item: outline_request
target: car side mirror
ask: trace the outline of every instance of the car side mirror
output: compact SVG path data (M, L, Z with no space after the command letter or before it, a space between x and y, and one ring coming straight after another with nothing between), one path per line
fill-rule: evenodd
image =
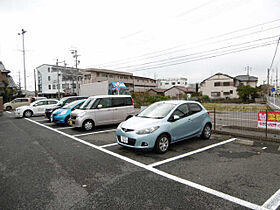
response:
M172 115L174 116L171 116L169 121L172 122L176 121L177 120L181 118L177 115Z
M34 104L33 107L36 107L37 105L38 104Z
M102 104L100 104L96 107L99 109L103 108L102 107Z

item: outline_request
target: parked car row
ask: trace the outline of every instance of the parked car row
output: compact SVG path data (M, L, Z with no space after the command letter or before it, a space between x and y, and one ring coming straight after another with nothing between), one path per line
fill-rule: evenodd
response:
M205 139L209 139L211 135L211 130L212 126L210 117L208 112L199 102L178 100L163 101L152 104L137 114L134 111L134 105L131 95L100 95L102 96L82 97L70 97L64 98L59 101L52 99L45 99L31 103L29 106L23 106L15 109L15 116L20 117L30 117L34 115L45 115L50 121L59 124L63 123L75 127L81 128L87 131L92 130L95 126L111 124L119 124L116 133L116 142L121 146L139 149L153 149L158 153L165 153L171 144L186 139L192 138L198 136Z
M46 97L32 97L30 98L17 98L11 101L4 104L3 103L4 109L4 110L11 111L9 110L14 110L19 107L21 106L25 106L28 105L33 102L36 101L44 99L46 99Z

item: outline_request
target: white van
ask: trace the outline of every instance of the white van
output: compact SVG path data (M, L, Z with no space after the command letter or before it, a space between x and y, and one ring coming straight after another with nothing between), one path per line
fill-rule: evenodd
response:
M134 114L134 106L132 98L130 95L101 95L99 96L95 96L89 97L79 109L77 109L71 113L70 124L74 127L81 127L85 130L92 130L96 126L110 124L117 124L133 116Z

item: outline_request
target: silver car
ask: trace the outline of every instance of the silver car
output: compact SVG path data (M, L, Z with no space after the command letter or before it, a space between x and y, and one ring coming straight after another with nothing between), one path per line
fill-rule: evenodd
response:
M117 124L133 116L134 114L134 107L132 97L129 95L102 95L96 96L89 97L79 109L77 109L71 113L70 121L70 125L74 127L80 127L86 130L92 130L95 126L111 124Z
M211 128L212 126L209 114L205 108L198 102L178 100L176 101L166 101L154 103L137 115L125 121L118 126L116 133L116 137L117 143L123 146L139 149L154 149L158 153L163 153L167 151L169 147L169 145L175 142L186 139L199 136L206 139L209 139L211 135Z

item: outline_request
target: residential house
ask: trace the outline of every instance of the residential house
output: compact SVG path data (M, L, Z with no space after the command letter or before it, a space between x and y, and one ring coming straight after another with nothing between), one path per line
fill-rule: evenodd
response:
M6 97L5 98L5 94L8 89L13 90L17 89L18 88L13 79L9 74L11 72L5 68L4 64L0 61L0 96L3 96L5 102L9 101L12 98L8 98L11 97L6 95ZM14 95L10 95L12 96Z
M202 81L200 85L200 89L202 93L202 95L208 95L210 98L215 99L228 98L232 99L237 98L239 97L237 91L238 86L243 85L249 85L253 87L256 87L257 83L257 77L255 77L247 75L241 75L234 77L232 77L226 74L220 73L216 73L216 74Z
M176 97L180 97L184 95L188 95L188 94L190 95L194 93L195 93L195 89L193 88L188 88L180 86L174 86L170 88L165 91L164 94L165 96Z
M153 89L151 89L147 91L149 94L154 96L159 95L160 96L164 96L164 94L167 89L151 88Z

